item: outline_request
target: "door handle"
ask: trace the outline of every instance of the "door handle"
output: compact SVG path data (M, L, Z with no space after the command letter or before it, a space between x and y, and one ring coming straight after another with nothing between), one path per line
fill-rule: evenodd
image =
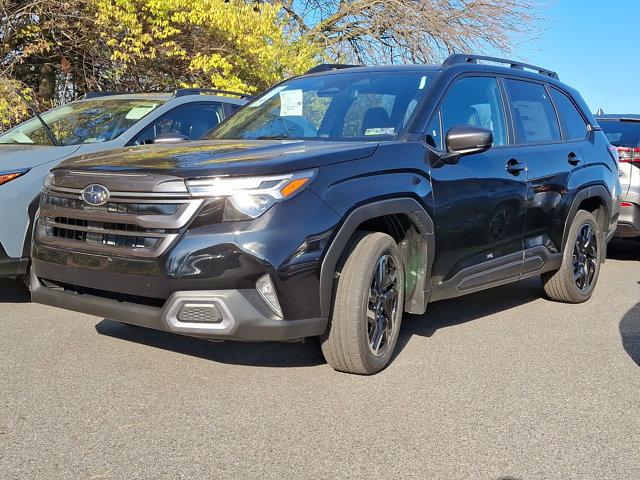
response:
M506 167L507 172L513 175L519 175L521 172L526 171L526 165L522 163L515 159L512 159L507 162Z
M574 166L578 165L582 160L580 156L576 155L574 152L570 152L567 157L568 163Z

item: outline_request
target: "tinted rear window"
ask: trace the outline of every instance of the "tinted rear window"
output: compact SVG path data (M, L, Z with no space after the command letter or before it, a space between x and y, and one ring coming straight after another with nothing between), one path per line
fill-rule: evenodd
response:
M543 85L530 82L508 79L506 83L508 93L511 100L512 115L518 144L530 144L554 142L561 139L559 126L555 111Z
M640 121L630 121L608 120L599 119L598 122L602 128L608 139L611 144L617 146L632 147L636 147L640 146Z

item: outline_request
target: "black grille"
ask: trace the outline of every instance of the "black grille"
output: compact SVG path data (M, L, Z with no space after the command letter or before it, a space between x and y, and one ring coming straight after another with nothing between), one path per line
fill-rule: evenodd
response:
M160 239L156 236L147 236L147 235L167 233L165 229L147 229L131 224L101 222L63 217L52 218L48 217L44 220L49 223L45 227L45 232L48 237L65 239L101 245L137 248L153 248Z
M36 232L36 239L40 242L64 248L101 254L122 255L144 258L155 258L160 256L176 241L180 234L197 214L204 201L200 199L192 199L187 196L146 192L128 192L110 199L104 206L91 206L81 199L81 191L69 188L64 191L45 189L41 198L39 217Z
M116 202L109 202L100 206L92 206L80 199L44 194L42 204L55 207L73 209L82 211L103 212L137 215L174 215L180 206L180 204L170 203L138 203Z

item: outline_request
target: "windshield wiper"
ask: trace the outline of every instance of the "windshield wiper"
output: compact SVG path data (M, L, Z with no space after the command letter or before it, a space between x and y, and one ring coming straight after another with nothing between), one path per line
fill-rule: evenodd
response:
M22 100L26 104L28 108L40 122L48 137L54 146L60 146L60 143L48 125L41 116L36 109L25 97L18 89L14 89L16 93Z

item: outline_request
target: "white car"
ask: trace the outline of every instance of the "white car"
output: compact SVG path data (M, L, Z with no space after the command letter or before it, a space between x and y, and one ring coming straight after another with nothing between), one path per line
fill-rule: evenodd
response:
M636 114L623 115L617 114L602 114L595 117L611 144L617 148L620 162L619 169L620 180L623 190L623 195L620 206L620 215L616 235L625 238L640 238L640 115Z
M78 100L43 113L40 118L49 126L49 133L39 118L35 117L0 135L0 277L18 277L26 274L29 261L31 221L38 206L38 199L44 180L50 169L69 157L124 147L160 142L175 142L198 139L247 102L243 94L234 94L237 98L221 96L233 92L199 89L181 89L172 94L90 94Z

